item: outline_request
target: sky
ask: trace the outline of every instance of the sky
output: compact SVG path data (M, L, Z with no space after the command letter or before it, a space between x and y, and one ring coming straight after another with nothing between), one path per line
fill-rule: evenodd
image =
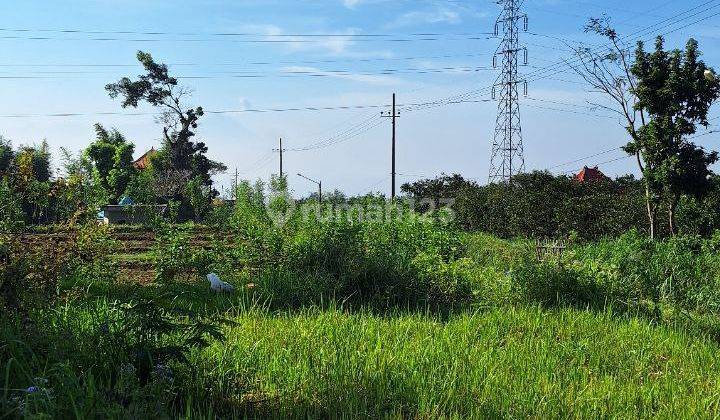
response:
M125 110L105 93L104 86L124 76L133 77L143 72L134 57L139 49L150 53L194 92L186 104L210 110L201 120L197 138L208 144L210 157L226 164L229 170L215 178L220 187L230 186L236 170L242 179L266 179L279 171L278 140L283 137L284 167L291 188L298 197L314 191L315 186L295 173L323 181L324 191L339 189L349 194L390 193L391 120L380 117L396 92L401 114L397 124L397 160L398 184L452 172L486 184L497 109L489 89L499 75L491 60L500 40L491 35L501 8L490 0L125 0L26 0L0 2L0 134L17 144L35 144L46 138L54 151L58 167L60 147L77 153L94 139L94 123L117 128L136 144L136 155L159 145L162 131L152 114L157 111L147 106ZM523 10L529 17L529 31L520 35L521 43L528 48L529 64L520 70L530 82L521 109L526 169L568 173L597 164L609 177L638 172L634 163L617 148L628 141L620 119L589 103L605 103L562 61L574 59L570 47L582 43L595 47L603 45L602 40L582 32L588 17L609 15L620 34L630 40L651 40L660 33L666 35L668 47L682 47L689 37L697 38L707 63L720 69L720 0L525 0ZM717 149L720 137L712 133L695 140L708 149Z

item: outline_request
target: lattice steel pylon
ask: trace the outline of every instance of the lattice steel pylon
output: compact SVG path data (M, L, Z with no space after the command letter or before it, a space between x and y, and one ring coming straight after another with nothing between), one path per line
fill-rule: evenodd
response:
M518 22L522 21L524 31L528 30L528 16L521 12L522 0L500 0L496 2L503 7L502 13L496 22L494 35L498 36L502 27L503 38L493 59L493 66L497 67L498 57L502 57L502 71L493 87L493 99L498 98L498 111L491 155L489 182L494 183L509 183L515 175L524 172L525 167L523 141L521 124L518 85L522 84L525 96L527 93L527 82L518 78L518 55L523 52L523 63L527 64L528 57L527 48L520 46L519 37L520 30Z

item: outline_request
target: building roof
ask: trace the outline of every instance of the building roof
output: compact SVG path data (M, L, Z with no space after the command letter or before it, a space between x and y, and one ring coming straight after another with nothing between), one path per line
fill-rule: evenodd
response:
M139 158L133 162L133 166L138 170L143 170L147 169L150 165L152 157L158 153L153 147Z
M575 175L574 179L579 182L588 182L605 181L610 179L600 171L597 166L593 168L589 168L586 166L576 175Z

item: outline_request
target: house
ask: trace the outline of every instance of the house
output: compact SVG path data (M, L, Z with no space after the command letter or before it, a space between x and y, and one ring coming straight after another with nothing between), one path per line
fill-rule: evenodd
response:
M158 153L153 147L139 158L133 162L133 165L136 169L141 171L146 169L150 166L152 157Z
M599 170L597 166L593 168L588 168L586 165L578 174L574 176L574 180L582 183L589 182L608 181L611 179L605 175Z

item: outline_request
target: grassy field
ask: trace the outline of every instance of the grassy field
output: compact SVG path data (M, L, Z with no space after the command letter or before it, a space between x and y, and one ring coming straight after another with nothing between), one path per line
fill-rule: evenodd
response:
M227 343L219 344L194 357L193 362L202 368L200 387L210 389L216 399L227 402L230 410L235 402L258 413L318 417L358 416L427 418L454 417L492 418L496 417L581 418L615 417L712 418L720 414L720 354L716 345L635 320L619 321L608 316L570 310L547 312L535 309L509 309L455 316L443 322L422 315L374 316L367 313L351 314L333 309L272 316L261 312L251 312L235 318L239 325L230 331Z
M503 308L445 316L402 312L379 314L367 310L347 311L335 306L274 313L260 307L228 306L233 299L208 297L207 310L226 307L221 314L235 323L225 328L226 340L191 353L187 364L169 364L173 382L153 381L143 387L118 379L110 382L102 373L113 358L112 342L99 332L98 323L112 314L105 302L69 307L44 314L46 344L34 343L40 348L50 346L48 354L26 354L21 347L13 347L13 362L5 364L5 389L18 389L19 381L29 385L41 378L47 379L48 398L26 396L25 414L48 413L58 417L78 418L171 415L163 405L183 404L175 410L191 418L289 417L294 418L342 417L409 418L544 418L571 417L714 418L720 415L720 348L715 342L677 329L653 325L641 319L571 309ZM6 391L7 414L14 415L9 401L21 394ZM9 376L21 365L22 378ZM202 303L185 301L192 306Z
M480 234L465 234L424 221L404 220L389 224L298 224L279 229L260 227L243 217L243 225L233 231L197 234L175 226L150 236L142 232L110 233L91 227L63 237L61 251L49 254L42 237L26 242L4 238L6 258L0 265L8 280L2 296L6 305L17 304L17 312L3 312L0 321L0 415L5 417L104 418L559 418L717 418L720 414L720 299L716 279L720 278L720 236L708 239L685 237L653 243L634 233L600 242L571 244L562 257L538 262L531 240L506 241ZM215 271L239 289L233 294L213 294L202 274Z

